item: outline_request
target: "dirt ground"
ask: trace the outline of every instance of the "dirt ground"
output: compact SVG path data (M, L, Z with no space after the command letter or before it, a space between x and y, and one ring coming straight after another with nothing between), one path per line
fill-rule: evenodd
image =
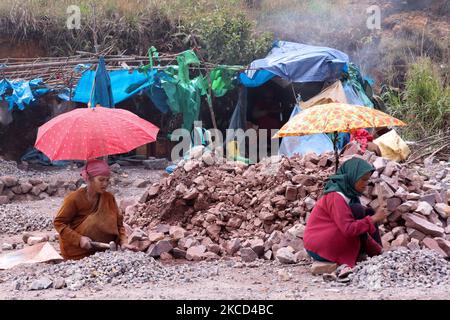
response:
M180 264L187 264L190 268L182 281L175 279L163 279L135 285L108 285L93 288L87 287L74 291L67 288L32 291L25 289L16 290L10 275L33 278L36 272L44 270L48 267L44 264L21 266L5 271L0 271L0 299L131 299L135 300L142 299L344 299L373 299L377 300L400 299L417 299L424 300L449 298L450 286L437 286L424 290L420 288L390 288L374 291L333 282L324 282L321 277L313 277L309 271L309 264L282 265L275 261L270 262L261 260L254 264L242 264L238 258L228 258L217 261L203 262L202 263L181 261L163 263L168 268L178 268ZM122 174L125 184L130 183L127 187L119 186L112 187L111 191L115 193L118 202L126 198L139 198L144 190L135 186L133 182L139 179L144 179L154 181L162 175L163 171L150 171L140 168L126 168ZM53 197L39 201L16 202L15 204L29 212L44 213L50 217L54 216L62 202L63 198ZM20 242L23 233L17 234L0 234L0 243L9 243ZM34 234L51 234L55 232L45 230ZM63 173L72 174L65 170L60 170L57 174ZM53 246L58 249L58 242L52 242Z

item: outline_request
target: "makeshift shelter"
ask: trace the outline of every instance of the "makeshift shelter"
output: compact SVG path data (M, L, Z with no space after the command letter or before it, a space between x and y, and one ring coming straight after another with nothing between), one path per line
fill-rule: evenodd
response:
M330 103L335 102L345 103L349 103L347 99L346 94L342 85L341 81L338 80L326 88L318 94L310 99L306 101L301 103L302 109L307 109L315 105Z
M370 99L371 94L370 81L362 77L357 67L349 61L349 57L344 53L335 49L282 41L274 42L273 48L265 58L253 61L245 72L240 74L239 79L241 85L239 99L230 121L229 129L247 129L254 122L255 108L258 108L254 98L262 96L271 90L275 92L277 96L275 100L280 104L279 113L272 112L273 118L280 118L269 123L273 126L278 122L279 128L301 109L308 108L319 103L334 102L348 103L373 107L374 105ZM311 136L289 137L282 140L279 153L290 156L297 153L315 152L319 154L333 149L331 141L325 134ZM346 143L347 134L341 134L340 148ZM236 138L233 135L226 136L226 143Z
M174 114L182 114L183 120L183 128L191 130L194 121L198 119L201 103L201 97L206 95L209 102L212 96L219 97L224 95L234 87L232 80L238 70L243 67L237 66L207 66L210 71L206 76L202 74L201 62L193 50L185 51L175 56L176 65L155 65L155 62L159 62L159 55L153 47L149 51L149 63L133 70L116 70L109 73L114 105L141 93L145 93L162 114L170 111ZM85 71L82 76L75 90L74 102L88 103L94 78L94 71ZM199 75L190 79L190 69L198 70Z

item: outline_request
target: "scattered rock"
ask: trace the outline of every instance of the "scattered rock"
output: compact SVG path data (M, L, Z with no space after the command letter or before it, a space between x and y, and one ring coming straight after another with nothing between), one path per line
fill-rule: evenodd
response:
M226 250L229 255L233 255L240 249L241 245L241 241L238 239L234 239L227 242Z
M196 261L200 261L204 258L204 254L206 251L206 247L203 245L197 245L199 246L194 246L187 249L186 258L188 260Z
M415 239L413 239L407 244L407 248L412 251L416 250L420 250L421 248L419 244L419 240Z
M186 259L186 253L187 253L186 251L179 248L174 248L172 252L174 258L181 259Z
M439 244L436 240L432 238L426 237L422 242L425 247L436 252L440 255L444 257L447 257L447 253L443 250L441 248Z
M195 246L199 244L199 242L194 238L190 236L190 237L183 238L179 240L178 245L181 249L185 249L186 250L193 246Z
M392 247L396 247L401 246L406 247L410 240L408 235L406 234L401 234L397 236L397 238L393 241L392 241L391 245Z
M160 256L160 259L164 261L172 260L173 258L173 257L170 253L166 252L162 252Z
M295 258L294 252L292 248L286 247L285 248L281 248L276 251L276 257L279 262L285 264L292 264L297 262Z
M53 283L53 281L46 277L43 277L39 279L34 281L31 286L30 290L43 290L47 289L51 287Z
M10 201L8 197L9 196L0 195L0 205L8 204Z
M272 258L272 252L273 251L269 250L265 252L263 257L264 257L265 260L271 260Z
M7 243L3 243L1 247L2 250L4 251L13 250L14 248L12 244Z
M412 214L405 214L401 216L403 217L403 218L406 222L406 226L420 231L427 235L430 235L436 237L442 237L444 234L444 229L435 225L428 221Z
M152 257L158 257L164 252L170 252L173 248L173 246L171 242L167 240L159 240L156 244L152 244L148 249L148 254Z
M36 244L39 243L49 241L48 236L30 236L27 240L27 244L31 246Z
M283 269L279 269L281 270L278 270L278 276L281 281L288 281L292 279L292 277L290 273Z
M214 254L219 254L221 250L220 251L220 246L214 243L211 243L206 246L208 251L211 252L216 253Z
M184 228L176 226L171 226L169 230L169 234L174 240L178 240L184 238L186 234L186 230Z
M137 179L134 183L134 185L138 188L143 188L147 187L150 183L150 181L148 180L141 179Z
M447 257L450 257L450 241L443 238L435 238L434 240L437 242L440 247L445 253Z
M296 237L304 239L303 238L305 228L305 226L301 224L297 224L286 231L289 233L293 236Z
M19 180L18 179L18 178L11 176L4 176L0 178L0 179L3 183L5 187L7 187L11 188L17 185Z
M140 241L148 239L148 237L146 233L142 230L138 228L134 230L133 230L132 234L129 236L128 237L129 244L130 243L137 241Z
M164 233L158 232L152 232L148 234L148 240L151 242L156 242L161 240L165 238Z
M264 252L264 241L261 239L253 239L251 240L250 241L250 247L257 255L259 257L263 256Z
M418 206L416 210L414 211L421 213L422 215L429 216L433 210L433 208L428 202L422 201L418 203Z
M337 268L338 267L336 263L324 262L314 261L311 267L311 273L314 275L321 275L325 273L329 273L327 274L334 272Z
M446 218L450 217L450 206L443 203L439 203L435 205L434 208L439 215L444 219L448 219Z
M297 197L297 188L293 186L289 186L286 188L285 197L287 201L295 201Z
M163 233L164 234L169 233L170 227L170 225L166 224L160 224L158 225L157 225L155 230L154 231L159 233Z
M251 262L255 261L258 257L258 256L253 249L249 248L242 248L240 249L241 259L245 262Z
M65 279L61 277L59 277L54 280L53 287L56 289L61 289L65 287L66 285Z

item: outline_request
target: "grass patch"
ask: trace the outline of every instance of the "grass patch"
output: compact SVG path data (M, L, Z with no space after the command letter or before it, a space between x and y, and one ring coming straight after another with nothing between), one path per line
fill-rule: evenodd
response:
M63 56L72 55L79 51L93 52L96 44L101 52L107 48L111 54L134 54L145 55L149 47L154 46L161 52L179 52L200 45L205 51L204 57L212 62L228 64L246 64L256 57L262 57L270 47L272 36L266 33L259 34L255 32L255 24L245 13L247 8L242 0L176 0L166 1L144 0L77 0L2 0L0 4L0 36L12 42L38 41L42 48L51 56ZM81 29L70 30L66 27L67 7L73 4L79 5L81 13Z
M400 93L392 90L387 91L384 96L389 111L392 115L401 119L407 122L408 126L402 130L404 135L407 139L416 139L441 132L445 129L448 124L446 122L450 113L450 86L447 84L442 76L442 70L427 57L422 57L410 65L406 74L406 78L404 91Z

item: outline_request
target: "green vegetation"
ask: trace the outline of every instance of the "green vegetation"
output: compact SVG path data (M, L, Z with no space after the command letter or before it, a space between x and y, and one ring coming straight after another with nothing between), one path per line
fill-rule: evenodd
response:
M123 53L144 55L150 46L154 46L161 52L179 52L186 49L200 46L205 59L210 62L226 64L247 64L255 58L265 55L270 48L273 37L270 33L256 33L255 22L248 18L241 0L178 0L166 1L82 0L78 1L62 0L5 0L0 3L0 36L16 42L34 40L51 56L61 56L72 55L79 51L93 51L96 43L100 51L108 49L111 54ZM67 7L72 4L79 5L81 13L81 29L77 30L66 29Z
M258 37L253 37L252 32L254 24L246 18L244 14L237 14L231 15L230 12L217 10L206 16L202 16L192 24L198 31L198 35L201 42L205 48L209 61L224 64L246 64L254 59L265 55L270 47L273 37L270 33L264 33Z
M422 57L410 65L406 74L406 78L404 91L400 93L397 91L390 90L386 92L385 97L390 113L395 116L406 121L408 124L403 133L406 138L413 139L431 135L447 129L450 112L450 88L449 84L445 82L442 76L442 72L432 62L430 58Z
M434 0L427 10L409 10L407 4L392 0L372 1L383 8L382 19L382 30L369 30L366 25L367 15L367 3L348 0L113 0L0 0L0 40L12 43L29 42L50 56L65 56L75 54L79 51L93 52L96 44L100 52L106 51L110 54L131 54L146 55L148 48L154 45L160 53L177 53L190 48L198 48L202 58L211 63L245 65L267 53L274 38L336 48L347 53L363 72L376 80L374 91L379 93L382 86L388 88L383 97L393 115L407 121L409 126L403 130L407 137L412 139L437 132L450 125L449 105L450 61L450 38L447 31L450 26L445 18L450 12L450 1ZM68 30L66 26L67 8L71 4L79 5L81 13L81 30Z

